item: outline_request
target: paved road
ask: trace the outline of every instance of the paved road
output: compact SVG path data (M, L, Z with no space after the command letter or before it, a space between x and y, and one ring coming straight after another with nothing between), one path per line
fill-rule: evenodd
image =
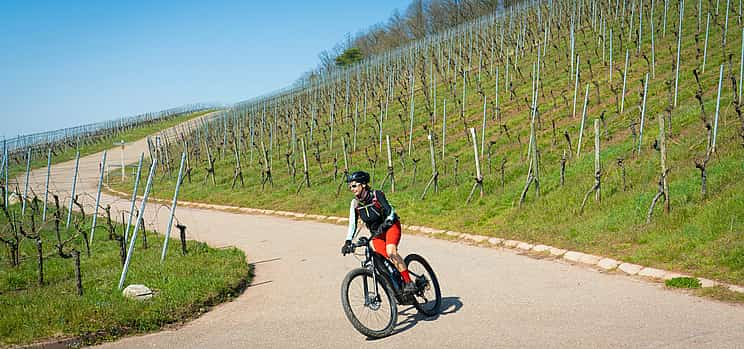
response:
M126 338L100 346L107 348L237 348L254 347L281 348L394 347L523 348L527 347L618 348L744 347L744 307L712 301L665 289L660 285L618 275L608 275L582 267L520 256L510 251L475 247L417 236L404 235L400 246L402 253L416 252L426 256L439 276L444 299L442 315L432 319L421 318L411 307L399 307L399 321L394 335L380 340L368 340L354 330L343 314L340 303L340 284L346 272L359 264L352 256L343 257L338 253L346 228L336 225L264 216L257 216L179 207L176 216L189 227L190 238L205 241L214 246L234 245L243 250L255 268L255 278L251 287L235 300L217 307L179 329ZM86 204L93 204L101 154L81 158L81 173L77 191L84 194ZM53 166L52 188L67 203L73 162ZM147 206L146 220L164 231L168 209L153 203ZM147 149L143 140L127 147L125 157L129 164ZM111 204L114 210L129 210L128 202L104 194L101 202ZM37 192L42 192L46 170L32 172L32 180ZM120 152L116 150L110 153L117 162Z

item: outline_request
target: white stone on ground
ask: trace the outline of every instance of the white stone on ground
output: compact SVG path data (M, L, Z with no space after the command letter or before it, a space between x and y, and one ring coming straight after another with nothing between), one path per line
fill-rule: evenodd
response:
M630 275L635 275L643 269L643 266L642 266L635 264L627 263L623 263L619 265L618 269Z
M495 245L499 245L503 243L503 239L493 237L495 238L489 238L488 241L490 244Z
M471 240L479 243L487 240L488 239L486 236L478 235L470 235L468 238Z
M527 251L531 250L534 245L524 242L520 242L517 246L518 249L522 250Z
M594 265L598 264L601 259L601 257L589 254L581 254L583 255L579 258L579 262L585 264L592 265Z
M658 279L662 279L663 278L665 273L667 273L663 270L657 269L655 268L647 267L638 272L639 277L640 276L649 277Z
M146 300L152 298L153 294L152 290L144 285L140 284L133 284L126 287L123 291L123 296L130 299L139 300Z
M573 251L568 251L563 255L563 259L573 262L579 262L583 254L584 253Z
M685 277L689 277L688 275L684 275L679 273L673 272L665 272L662 278L662 279L666 280L670 280L676 278Z
M511 240L507 240L503 241L503 243L504 246L510 248L514 248L518 246L520 242L521 241Z
M567 251L568 250L552 247L549 250L549 251L552 256L559 257L564 255Z
M596 265L605 270L612 270L617 268L620 263L617 261L613 259L607 258L605 258L600 260Z

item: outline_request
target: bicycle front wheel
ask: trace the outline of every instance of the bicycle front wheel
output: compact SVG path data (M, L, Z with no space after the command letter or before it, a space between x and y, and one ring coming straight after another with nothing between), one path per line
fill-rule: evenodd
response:
M353 270L347 274L343 281L341 291L342 306L348 319L359 332L371 338L379 338L387 336L392 333L397 320L397 304L394 298L392 289L383 277L376 277L377 285L375 285L372 273L369 269L359 268Z

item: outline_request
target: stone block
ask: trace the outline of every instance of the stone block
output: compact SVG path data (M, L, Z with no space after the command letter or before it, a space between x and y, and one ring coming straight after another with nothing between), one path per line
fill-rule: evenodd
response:
M666 271L654 268L648 267L646 267L639 271L637 275L647 277L658 279L662 279L663 278Z
M537 252L544 252L549 251L551 247L546 245L538 244L539 245L535 245L532 249L532 251Z
M552 247L549 250L549 251L552 256L559 257L563 256L567 251L568 250Z
M590 265L594 265L598 264L601 259L601 257L589 254L581 254L583 255L579 258L579 262L585 264Z
M701 283L701 287L705 287L704 288L717 286L719 283L709 279L703 278L698 278Z
M564 259L568 261L574 262L578 263L583 255L583 253L574 251L568 251L561 257Z
M510 248L515 248L519 245L520 241L512 240L506 240L502 242L504 246Z
M134 284L126 287L122 292L123 296L127 298L141 301L149 299L153 297L153 293L151 289L141 284Z
M517 246L518 249L522 250L527 251L531 250L534 246L535 245L524 242L520 242Z
M665 272L663 276L662 277L663 280L668 280L681 277L690 277L687 275L685 275L674 272Z
M620 263L617 261L613 259L607 258L602 258L597 264L597 266L604 270L612 270L616 269L619 265Z
M639 273L643 268L644 267L636 264L627 263L623 263L618 266L618 269L630 275L635 275Z
M502 244L504 240L500 238L495 238L489 238L488 241L490 244L495 245L500 245Z
M479 243L487 240L488 238L488 237L480 235L470 235L469 239L475 242Z

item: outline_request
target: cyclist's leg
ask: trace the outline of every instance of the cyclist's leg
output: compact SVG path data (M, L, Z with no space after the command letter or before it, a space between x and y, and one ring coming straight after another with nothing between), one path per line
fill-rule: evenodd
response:
M375 237L371 240L372 246L374 251L383 256L386 258L389 258L387 253L386 252L386 245L385 234L382 234Z
M398 252L397 246L399 243L401 236L401 226L400 222L396 222L393 226L389 228L385 234L385 241L386 245L385 247L387 254L392 262L400 272L405 282L407 283L411 281L406 265L403 259Z

